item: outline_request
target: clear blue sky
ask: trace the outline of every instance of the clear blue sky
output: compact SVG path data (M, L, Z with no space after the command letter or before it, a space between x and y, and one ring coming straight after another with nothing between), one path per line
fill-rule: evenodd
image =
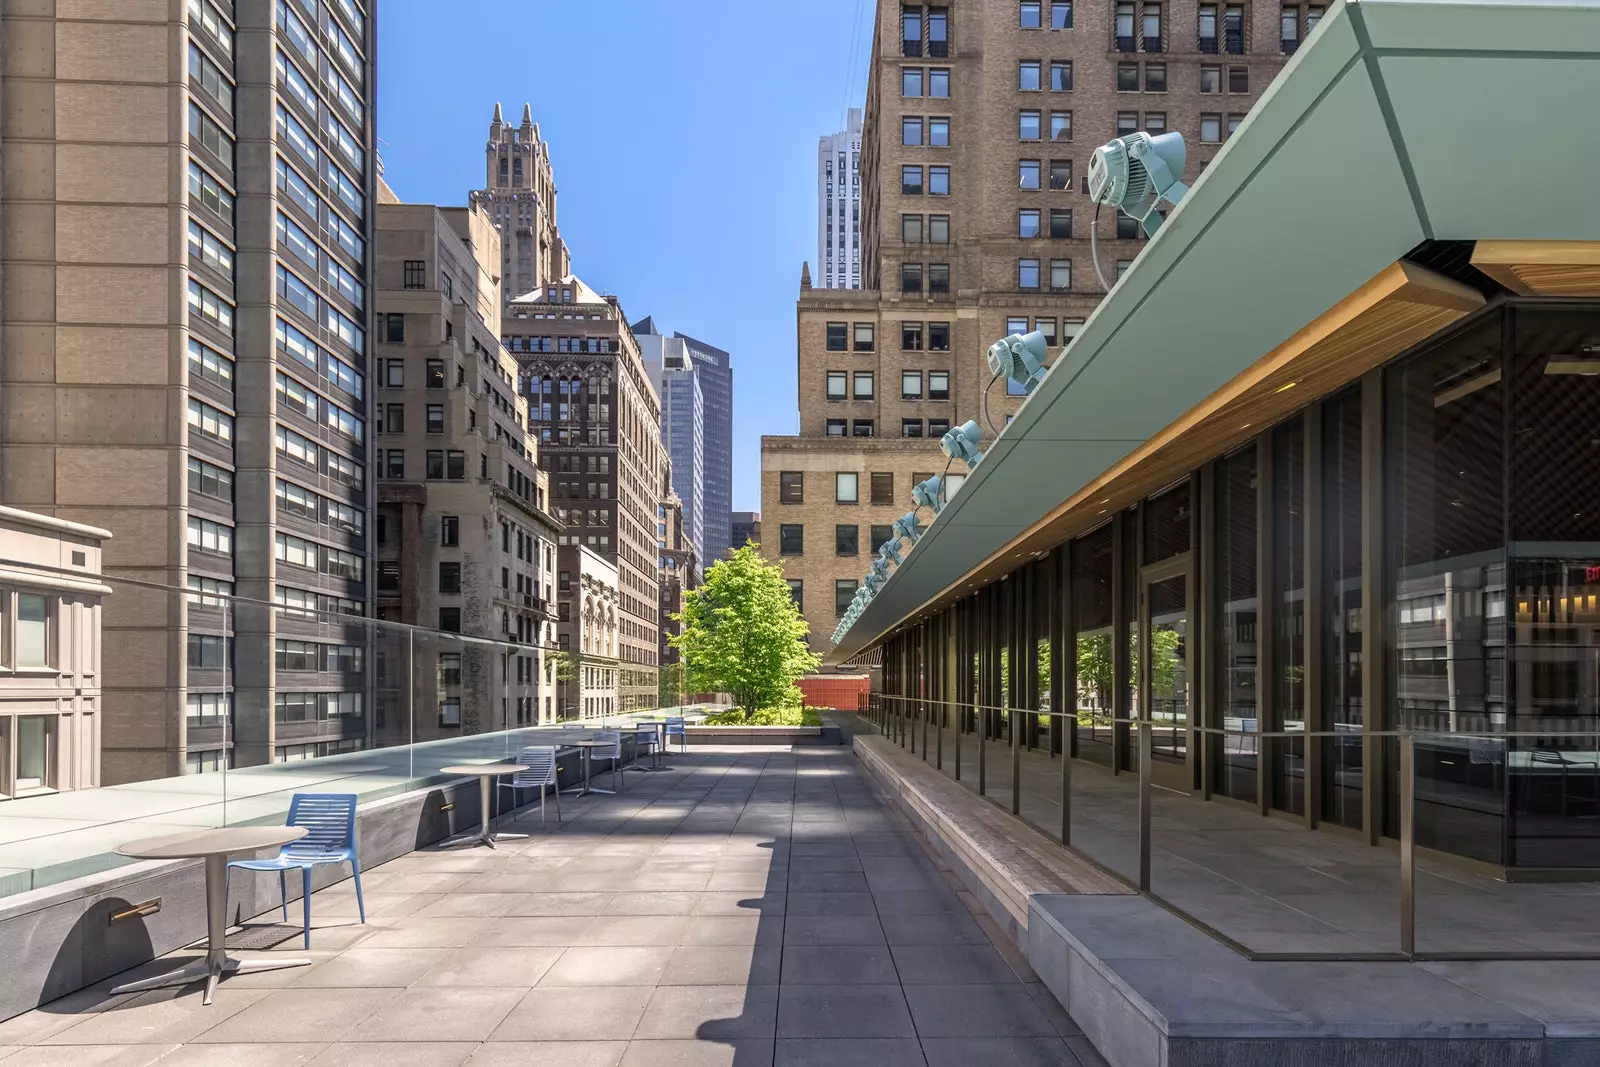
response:
M458 204L484 181L484 144L494 102L516 123L526 100L550 145L558 191L558 220L578 274L598 290L617 293L631 322L653 314L662 332L681 331L732 352L735 367L734 508L759 509L759 436L796 432L795 306L801 263L815 258L815 155L817 138L841 128L846 103L860 107L874 4L865 0L822 0L797 6L765 0L615 0L605 3L559 0L383 0L379 7L378 122L386 179L404 201Z

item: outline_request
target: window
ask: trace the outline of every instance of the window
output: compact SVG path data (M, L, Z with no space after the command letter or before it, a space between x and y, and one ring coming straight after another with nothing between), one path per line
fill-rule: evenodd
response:
M405 339L404 323L405 315L391 313L384 316L385 335L384 339L386 343L403 343Z
M1054 0L1050 5L1050 27L1057 30L1073 28L1073 9L1071 0Z
M1244 94L1249 92L1249 72L1247 67L1228 67L1228 93Z
M875 436L875 423L873 419L857 419L852 421L851 432L853 437L867 438Z
M1139 65L1135 63L1118 63L1116 69L1116 87L1118 92L1136 92L1139 88Z
M191 374L223 386L231 392L234 369L233 359L219 353L191 337L188 343L188 363Z
M1135 41L1134 4L1130 2L1117 3L1114 10L1114 47L1117 52L1131 52L1135 50Z
M941 8L929 8L927 19L928 41L928 53L930 57L939 58L947 57L949 53L948 18L947 12Z
M1053 111L1050 115L1050 140L1055 141L1070 141L1072 137L1072 111Z
M405 454L403 450L397 449L390 449L383 455L384 467L384 478L392 480L400 480L405 478Z
M929 292L934 294L949 293L949 265L945 263L933 263L928 266Z
M1040 285L1040 260L1031 258L1018 260L1018 287L1022 289L1038 289Z
M919 146L923 144L923 119L919 117L909 117L902 117L902 144L906 146Z
M874 398L874 371L856 371L853 375L853 397L858 400L869 400Z
M439 629L446 632L461 632L461 607L440 607L439 612Z
M1050 287L1052 291L1066 291L1071 289L1071 260L1050 260Z
M921 195L923 191L923 168L919 166L902 166L902 195Z
M921 371L905 370L902 374L901 398L905 400L921 399L923 395L923 380Z
M445 515L441 517L440 538L441 545L445 547L454 547L459 545L459 539L460 520L458 516Z
M928 124L928 145L936 147L948 147L950 143L950 133L949 126L951 121L947 118L930 118Z
M386 387L396 388L404 386L404 361L400 359L391 359L386 362L386 371L384 383Z
M826 375L826 395L828 400L844 400L847 396L847 373L843 371L829 371Z
M234 529L230 526L190 515L187 521L187 543L190 547L225 555L232 555Z
M1021 317L1008 317L1006 321L1006 332L1008 336L1026 334L1029 330L1028 319L1025 315Z
M1161 52L1163 49L1160 4L1145 2L1143 6L1141 23L1142 49L1147 52Z
M923 435L923 422L919 419L902 419L902 438L921 438Z
M51 666L49 641L50 619L50 599L41 594L17 593L16 598L16 622L14 640L14 666L18 669L37 669Z
M859 554L859 527L855 525L836 525L836 538L835 551L837 556L855 556Z
M923 217L919 215L902 215L902 242L909 244L921 244L923 239Z
M804 472L796 471L781 471L780 476L780 503L793 504L804 503Z
M444 476L444 455L442 450L428 450L425 455L425 477L430 480L442 480Z
M1049 237L1054 238L1072 238L1072 213L1070 209L1052 209L1050 213L1050 226Z
M1205 143L1221 143L1221 124L1222 120L1220 114L1202 114L1200 118L1200 142Z
M457 594L461 593L461 563L457 561L439 562L438 568L439 582L438 587L439 593Z
M234 320L234 306L191 278L188 283L188 305L191 318L196 321L205 321L225 333L231 333Z
M187 462L188 490L193 495L201 495L224 501L231 501L233 497L233 475L230 471L194 457L190 457Z
M870 529L870 551L875 555L879 552L884 544L894 540L892 525L872 525Z
M826 419L826 434L830 437L842 437L846 436L847 430L847 420L843 419L831 419Z
M224 693L190 693L186 699L186 725L190 727L213 727L222 725L226 716L229 703L229 695Z
M948 244L950 238L949 221L949 215L929 215L928 220L928 242L934 244Z
M1285 6L1281 9L1280 24L1281 51L1285 54L1292 54L1298 49L1299 41L1299 20L1300 12L1298 6Z
M873 472L870 477L870 503L875 504L894 504L894 472Z
M948 432L950 428L950 424L949 419L945 418L934 419L930 418L927 422L928 438L940 438Z
M1167 91L1167 69L1165 63L1146 63L1144 73L1144 91L1151 93L1163 93Z
M919 68L905 68L902 72L902 97L917 98L924 96L924 71Z
M1073 90L1073 66L1071 61L1052 61L1050 68L1051 78L1051 83L1050 87L1052 92L1067 92Z
M1214 54L1218 51L1217 40L1217 9L1215 4L1202 4L1198 10L1197 33L1197 44L1199 52Z
M1025 60L1019 62L1018 87L1019 91L1039 91L1041 87L1041 63L1036 60Z
M874 323L855 323L854 328L854 350L858 352L872 352L875 346Z
M916 57L922 55L922 38L923 34L921 14L919 8L911 7L902 11L902 39L903 43L902 54L908 57Z
M465 458L464 452L457 450L449 450L446 454L446 475L449 480L464 480Z
M1023 110L1019 112L1018 127L1018 136L1020 140L1039 140L1041 136L1041 113L1036 110Z
M950 97L950 70L935 68L929 70L928 78L929 98L945 99Z
M445 388L445 373L443 360L426 360L425 387L431 388ZM548 378L545 383L548 385Z
M904 293L920 293L923 288L923 268L921 264L913 263L902 263L901 268L901 288Z
M191 143L201 144L213 154L221 164L231 172L235 164L234 153L234 142L213 119L196 104L191 103L189 107L189 132Z
M901 347L903 351L918 351L922 349L923 329L922 322L901 322L902 340Z
M1224 10L1224 32L1223 51L1228 54L1243 54L1245 50L1244 43L1244 9L1242 4L1228 4Z
M403 266L403 284L405 289L422 289L426 287L426 260L405 260Z
M1240 114L1228 114L1226 121L1226 136L1230 137L1237 131L1243 120L1244 116Z
M948 166L929 166L928 171L928 194L934 196L946 196L950 194L950 172Z
M1140 237L1141 231L1138 220L1120 213L1116 220L1116 236L1120 239L1136 239Z
M828 351L845 351L847 347L847 324L843 322L829 322L826 326L826 347Z
M1040 160L1020 160L1019 165L1019 188L1027 190L1036 190L1040 188L1041 164Z
M214 177L195 162L190 162L189 167L189 197L192 204L198 204L206 208L214 215L223 221L231 225L233 221L234 197L224 189Z
M404 416L405 408L404 404L387 404L378 414L380 421L379 431L384 433L395 434L405 433L405 421Z
M948 351L950 346L950 327L948 322L934 322L928 324L928 351Z
M835 579L835 607L836 615L842 616L850 609L859 587L859 581L855 579Z
M1019 26L1024 29L1037 29L1042 28L1041 19L1041 3L1037 0L1020 0L1019 7Z
M1153 135L1158 135L1166 132L1166 112L1145 112L1143 128L1147 132Z
M1222 90L1222 68L1218 66L1201 66L1200 71L1200 78L1199 91L1203 94L1219 94Z
M1133 261L1125 259L1120 259L1116 261L1115 270L1116 279L1120 279L1132 265Z
M779 550L781 555L802 555L804 551L803 524L781 524L779 530Z
M231 280L234 263L233 251L223 244L221 240L197 222L190 220L188 227L188 253L191 264L202 263L224 274ZM283 222L283 215L278 218Z
M213 407L191 397L188 402L188 425L190 430L225 443L231 441L233 429L233 418Z
M1056 320L1052 318L1035 318L1035 330L1041 333L1045 340L1048 347L1056 347Z
M929 400L949 400L949 373L945 371L929 371L927 377L927 395Z

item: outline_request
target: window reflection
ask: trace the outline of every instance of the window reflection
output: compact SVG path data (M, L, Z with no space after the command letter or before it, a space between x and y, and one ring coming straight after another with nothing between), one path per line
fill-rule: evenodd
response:
M1111 719L1113 714L1112 635L1112 527L1109 523L1073 543L1071 589L1076 632L1077 733L1080 757L1110 766L1114 737Z

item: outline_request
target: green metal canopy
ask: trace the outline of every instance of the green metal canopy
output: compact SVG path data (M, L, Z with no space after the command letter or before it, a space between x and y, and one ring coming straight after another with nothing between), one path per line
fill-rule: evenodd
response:
M1062 355L1014 420L987 448L984 460L827 658L838 664L872 645L1117 462L1426 239L1600 241L1600 211L1589 200L1600 163L1595 111L1600 102L1600 0L1344 0L1335 4Z

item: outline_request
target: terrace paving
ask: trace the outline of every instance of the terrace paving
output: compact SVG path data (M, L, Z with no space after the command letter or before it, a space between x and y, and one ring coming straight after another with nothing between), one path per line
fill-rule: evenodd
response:
M847 749L718 749L669 756L665 773L630 774L620 795L563 799L566 821L541 832L537 810L526 811L514 829L531 835L490 850L443 842L366 871L367 925L358 924L353 886L348 880L313 896L313 966L228 978L208 1008L195 987L110 997L110 985L175 965L195 951L185 950L0 1024L0 1065L72 1064L76 1067L351 1065L446 1067L552 1063L567 1067L804 1067L992 1065L999 1067L1089 1067L1103 1062L1005 937L889 805ZM239 948L302 956L296 904L286 926L265 917L229 934Z

